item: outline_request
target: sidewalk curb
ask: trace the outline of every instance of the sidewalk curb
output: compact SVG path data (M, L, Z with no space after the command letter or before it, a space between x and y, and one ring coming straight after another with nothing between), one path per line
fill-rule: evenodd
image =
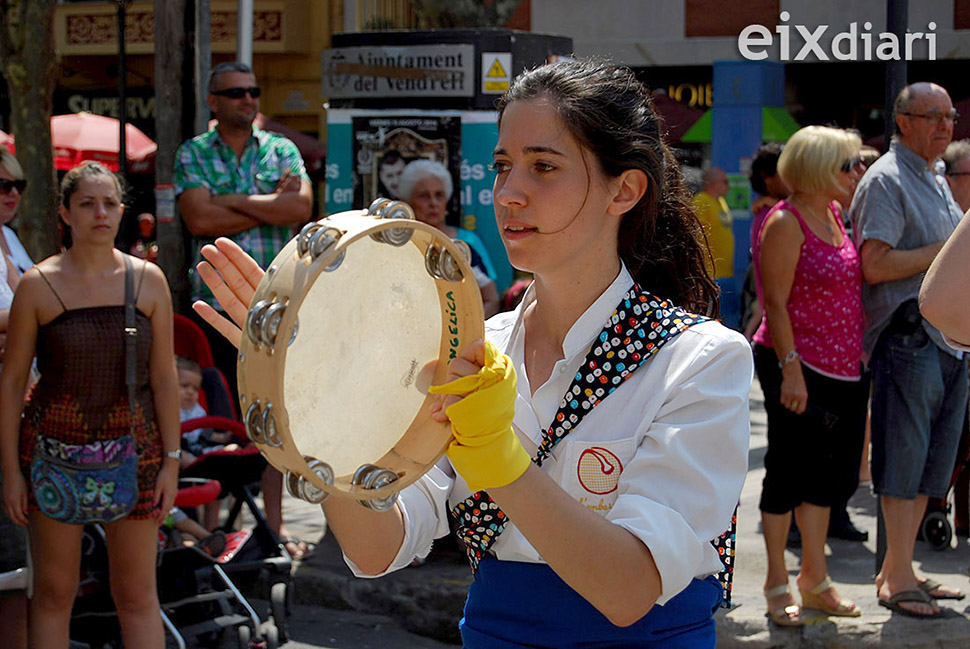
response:
M407 569L374 579L356 578L344 564L337 543L329 535L322 540L312 555L295 567L292 578L293 602L388 615L408 631L446 642L460 644L458 625L472 578L467 564L441 562Z

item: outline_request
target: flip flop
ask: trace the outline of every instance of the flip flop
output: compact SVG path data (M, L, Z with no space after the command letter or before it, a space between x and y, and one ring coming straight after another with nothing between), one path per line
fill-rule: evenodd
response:
M899 605L902 603L921 603L933 605L933 600L926 593L921 590L909 590L902 591L892 596L887 600L880 598L878 602L879 605L902 615L917 618L933 619L943 617L944 613L941 609L935 613L923 614L911 609Z
M280 537L279 541L290 555L294 559L303 559L307 554L309 549L307 544L297 537L291 536L287 536L285 537ZM296 550L291 549L291 546L295 546Z
M934 591L943 588L943 585L931 579L926 579L918 583L919 589L928 595L930 598L938 600L964 600L965 594L958 589L953 592L948 592L944 591L940 594L934 594Z

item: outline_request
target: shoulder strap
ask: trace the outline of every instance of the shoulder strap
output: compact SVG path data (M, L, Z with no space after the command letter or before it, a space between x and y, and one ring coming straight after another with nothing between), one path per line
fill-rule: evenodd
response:
M139 275L139 279L138 284L135 291L134 297L134 301L137 305L137 300L139 299L140 293L144 280L149 262L146 260L142 260L142 265L141 272Z
M135 318L135 297L133 285L133 273L131 259L127 254L122 253L125 265L125 334L126 384L128 393L129 409L129 420L130 432L134 435L136 368L135 364L137 333Z
M46 283L61 306L66 312L67 308L58 294L49 280L40 269L37 265L35 267L38 273Z
M560 403L559 409L552 423L542 435L542 440L533 461L540 466L559 442L579 425L584 416L611 394L664 345L687 328L708 318L691 314L668 302L661 300L634 284L618 305L589 350L584 365L577 373ZM458 522L458 534L466 546L466 552L473 571L505 529L508 518L483 490L456 504L452 511Z

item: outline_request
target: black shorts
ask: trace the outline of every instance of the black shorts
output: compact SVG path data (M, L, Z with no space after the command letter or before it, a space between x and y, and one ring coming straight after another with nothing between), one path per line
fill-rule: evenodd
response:
M849 500L858 483L858 473L862 455L870 377L864 372L860 381L843 381L820 374L801 364L808 393L808 408L803 414L797 415L781 405L780 398L782 376L774 349L755 345L754 352L755 367L764 395L768 424L768 447L765 459L765 475L760 505L761 511L774 514L785 514L804 502L823 507L830 507Z

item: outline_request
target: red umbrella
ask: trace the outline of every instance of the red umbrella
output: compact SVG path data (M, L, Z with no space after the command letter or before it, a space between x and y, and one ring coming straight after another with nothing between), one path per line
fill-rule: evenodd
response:
M51 133L55 168L59 170L69 170L86 160L97 160L113 171L118 171L119 135L119 119L82 112L81 113L52 116L51 121ZM157 145L146 135L136 127L129 123L126 126L126 148L127 158L131 161L143 160L157 149Z

